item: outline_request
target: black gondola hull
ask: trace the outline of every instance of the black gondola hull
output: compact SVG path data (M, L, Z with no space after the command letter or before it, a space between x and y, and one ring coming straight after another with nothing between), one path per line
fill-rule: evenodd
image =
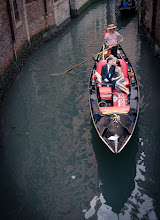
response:
M91 73L90 81L89 86L89 91L90 109L93 122L99 136L102 140L108 147L113 153L120 153L122 150L126 145L130 139L134 131L137 122L139 110L139 89L137 79L135 74L134 72L135 77L133 83L131 80L130 82L130 86L129 107L129 111L126 113L122 113L118 111L103 114L100 110L99 105L99 99L97 86L97 82L92 80L93 76L96 66L96 64L95 64ZM119 45L120 55L121 59L123 59L127 61L128 65L128 71L133 71L133 69L129 61L121 47Z

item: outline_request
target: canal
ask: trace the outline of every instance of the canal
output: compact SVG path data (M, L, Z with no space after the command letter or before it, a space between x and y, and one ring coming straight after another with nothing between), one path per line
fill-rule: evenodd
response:
M0 106L0 127L1 131L0 154L0 205L1 209L0 213L1 219L44 220L80 220L85 219L112 220L144 219L155 220L160 218L160 134L159 116L160 106L158 102L160 93L159 82L159 76L160 64L153 54L147 41L138 35L137 20L137 15L124 18L115 9L120 1L116 0L108 0L97 3L93 5L79 17L73 20L71 25L61 34L41 47L29 57L15 81ZM81 62L94 54L98 53L102 45L106 26L111 23L116 24L119 32L123 35L124 39L122 46L137 74L139 80L141 101L139 119L133 137L122 152L116 155L111 152L98 137L90 117L88 87L90 71L93 65L92 60L64 75L57 75Z

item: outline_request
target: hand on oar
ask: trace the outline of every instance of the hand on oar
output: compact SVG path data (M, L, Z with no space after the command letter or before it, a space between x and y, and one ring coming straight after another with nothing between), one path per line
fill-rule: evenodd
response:
M49 74L53 76L60 75L64 74L74 69L79 66L88 61L96 56L97 56L105 52L115 46L116 46L122 42L124 41L122 40L120 41L114 45L109 47L106 49L98 53L87 59L73 67L66 71L58 74Z

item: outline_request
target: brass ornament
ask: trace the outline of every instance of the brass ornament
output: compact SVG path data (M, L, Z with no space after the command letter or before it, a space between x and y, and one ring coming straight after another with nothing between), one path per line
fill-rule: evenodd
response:
M113 114L111 117L111 119L115 122L113 123L118 123L120 120L120 116L116 114Z

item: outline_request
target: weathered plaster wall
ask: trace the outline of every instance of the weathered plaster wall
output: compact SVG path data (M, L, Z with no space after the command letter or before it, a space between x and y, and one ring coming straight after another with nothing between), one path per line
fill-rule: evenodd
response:
M73 17L77 16L83 12L86 8L94 2L99 1L97 0L69 0L71 12L71 16Z
M87 4L88 0L70 0L71 8L75 10L77 9L78 11L86 2Z
M58 27L63 21L64 21L69 18L70 18L70 13L69 0L60 0L56 2L55 1L54 6L55 22Z

